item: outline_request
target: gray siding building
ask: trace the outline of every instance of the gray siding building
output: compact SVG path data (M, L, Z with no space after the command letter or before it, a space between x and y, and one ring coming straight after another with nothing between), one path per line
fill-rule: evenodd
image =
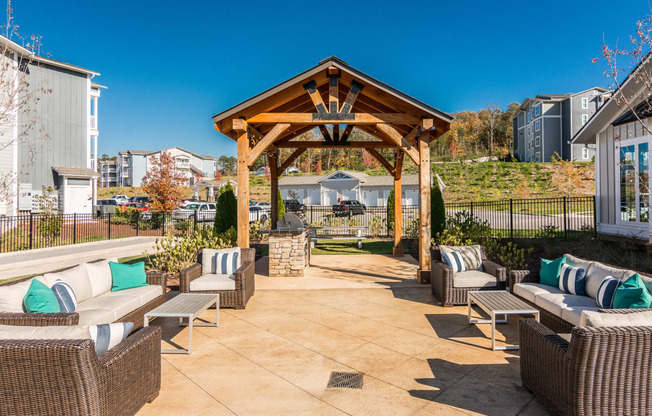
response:
M543 95L525 99L517 111L513 119L514 143L514 155L520 160L526 162L549 162L555 154L566 160L589 161L595 156L595 145L571 144L572 138L589 120L598 110L610 94L605 88L595 87L578 93Z

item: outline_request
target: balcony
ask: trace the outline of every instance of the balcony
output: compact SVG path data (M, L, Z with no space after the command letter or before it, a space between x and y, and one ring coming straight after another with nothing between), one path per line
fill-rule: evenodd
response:
M94 130L97 130L97 116L91 116L90 119L90 128Z

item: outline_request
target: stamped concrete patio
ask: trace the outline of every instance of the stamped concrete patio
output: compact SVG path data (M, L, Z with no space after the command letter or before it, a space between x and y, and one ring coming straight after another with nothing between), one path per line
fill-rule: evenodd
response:
M466 415L548 415L547 410L520 384L518 351L490 352L489 325L468 326L465 307L444 308L436 305L428 286L418 285L414 279L417 264L409 255L399 259L378 255L314 256L306 278L271 278L266 276L264 258L257 263L257 291L245 310L221 310L221 325L217 328L199 327L194 330L192 355L162 355L162 387L159 397L141 410L140 415ZM327 384L331 371L364 372L363 389L328 389ZM163 339L183 345L187 342L187 328L179 329L173 320L156 319L152 324L163 326ZM498 327L500 343L517 343L517 321ZM214 310L205 312L206 319L214 319Z

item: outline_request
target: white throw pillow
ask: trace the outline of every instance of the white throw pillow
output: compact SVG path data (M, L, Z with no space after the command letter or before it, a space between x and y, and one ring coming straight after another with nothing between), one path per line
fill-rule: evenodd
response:
M46 280L46 284L49 288L59 279L69 284L75 293L78 303L80 303L93 297L93 293L87 269L85 265L81 264L70 269L64 271L53 273L48 273L43 276Z
M117 345L127 338L134 325L132 322L125 322L121 323L117 323L96 325L89 325L90 338L95 342L95 351L98 356L109 350Z
M217 261L219 256L221 260L224 254L238 253L237 260L237 266L240 267L240 250L239 246L234 248L220 249L202 249L202 275L213 274L231 274L235 272L235 270L231 272L222 272L221 262L218 269Z
M611 327L634 326L652 326L652 311L646 310L640 312L620 314L616 313L604 313L596 311L583 311L581 315L579 326L588 327Z
M22 326L0 325L0 339L91 339L89 325L57 326L43 326L39 327L33 326Z
M118 262L117 257L112 259L106 260L96 263L88 263L84 264L87 270L92 290L92 297L96 297L111 290L112 286L112 276L109 261Z
M478 270L483 271L482 258L482 246L478 245L464 246L447 246L443 245L439 247L442 254L446 253L457 252L461 255L463 259L466 266L466 270Z

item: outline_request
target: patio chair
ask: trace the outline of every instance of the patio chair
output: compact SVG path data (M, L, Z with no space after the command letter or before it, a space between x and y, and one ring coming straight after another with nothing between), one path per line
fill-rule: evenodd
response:
M161 329L157 327L148 327L135 332L118 345L98 357L95 351L94 342L90 339L44 339L0 340L0 415L63 415L114 416L134 415L148 402L153 401L158 395L161 383Z
M471 246L480 248L481 256L481 270L470 270L454 273L450 266L443 262L441 257L442 249L446 250L457 249L467 249L471 247L436 246L431 246L431 289L433 294L444 306L463 305L467 305L467 295L469 291L490 290L504 290L506 279L506 268L486 259L484 247L479 246Z
M251 248L239 249L241 265L232 275L220 274L213 270L208 270L210 259L218 250L212 250L204 249L198 253L196 263L180 272L180 293L202 293L219 294L220 308L227 307L238 309L244 309L248 301L255 292L255 249Z

